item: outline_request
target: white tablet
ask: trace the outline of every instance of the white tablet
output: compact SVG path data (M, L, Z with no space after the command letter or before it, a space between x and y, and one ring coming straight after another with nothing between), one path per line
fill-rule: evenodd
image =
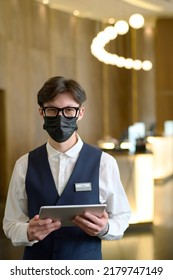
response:
M74 226L74 223L72 222L73 218L77 215L80 215L85 212L89 212L99 217L101 216L103 212L106 207L106 204L91 204L87 205L73 205L53 206L42 206L40 209L39 215L40 219L43 219L50 218L54 221L59 220L61 221L62 226Z

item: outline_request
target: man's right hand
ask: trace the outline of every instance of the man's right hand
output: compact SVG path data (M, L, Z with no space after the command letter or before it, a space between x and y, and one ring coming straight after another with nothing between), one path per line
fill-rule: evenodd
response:
M59 221L53 221L50 219L45 219L43 220L39 219L39 215L34 216L31 220L30 219L27 230L28 239L30 242L36 240L40 241L41 240L42 240L48 235L52 232L60 228L61 226L61 222Z

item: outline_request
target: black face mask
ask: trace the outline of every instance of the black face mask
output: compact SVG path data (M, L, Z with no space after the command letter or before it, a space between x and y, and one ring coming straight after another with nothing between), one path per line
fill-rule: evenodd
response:
M52 118L50 117L44 117L44 120L45 122L43 126L43 129L45 129L53 140L60 143L68 140L74 132L74 131L78 129L77 124L77 117L73 118L65 118L64 116L60 115L57 116Z

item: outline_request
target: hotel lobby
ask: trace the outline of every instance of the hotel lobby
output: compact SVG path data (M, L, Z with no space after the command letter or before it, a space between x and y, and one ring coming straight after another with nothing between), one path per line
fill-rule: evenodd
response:
M49 77L58 75L75 79L85 88L87 97L84 117L78 128L78 132L83 141L98 147L112 155L117 161L123 186L128 198L132 212L129 226L121 240L113 241L103 241L103 260L173 260L173 254L172 238L173 234L173 88L172 70L173 60L172 52L173 42L172 32L173 28L173 1L155 0L136 1L130 0L105 1L101 0L99 9L96 0L92 1L92 6L85 5L88 1L68 1L64 6L62 1L51 0L47 1L37 0L10 0L1 2L0 17L0 108L0 219L2 223L10 179L15 163L18 158L46 142L47 138L39 113L36 97L39 88ZM14 247L5 236L1 225L0 232L0 260L18 260L22 258L23 247ZM134 14L140 14L144 20L143 25L138 28L131 25L130 18ZM127 31L119 31L118 24L124 21ZM145 6L139 6L136 2L144 2Z

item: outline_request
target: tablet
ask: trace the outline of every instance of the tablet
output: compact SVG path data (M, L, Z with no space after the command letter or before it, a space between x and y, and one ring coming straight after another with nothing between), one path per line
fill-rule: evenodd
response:
M73 222L72 223L73 218L77 215L80 215L86 211L91 213L99 217L101 217L101 216L103 212L106 207L106 204L89 204L87 205L73 205L53 206L42 206L40 209L39 215L40 219L43 219L50 218L54 221L59 220L61 221L62 226L75 226Z

